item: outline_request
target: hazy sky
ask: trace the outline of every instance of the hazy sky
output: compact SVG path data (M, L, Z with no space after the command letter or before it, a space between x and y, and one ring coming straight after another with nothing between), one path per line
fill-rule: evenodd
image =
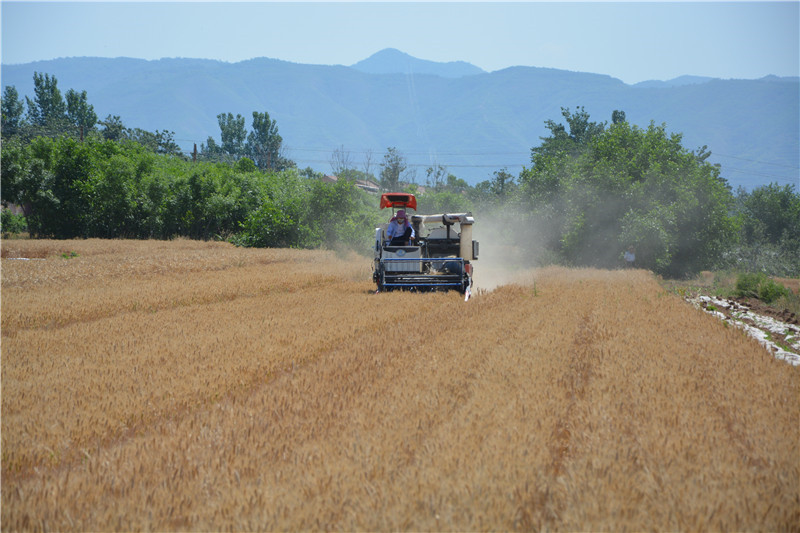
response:
M546 67L611 75L628 83L654 79L666 80L685 74L729 78L758 78L766 75L799 76L800 2L626 2L610 3L478 2L410 3L406 2L302 3L253 2L233 3L201 2L22 2L5 0L0 3L2 22L2 63L11 64L71 56L130 57L148 59L167 57L207 58L235 62L256 57L267 57L302 63L351 65L382 49L393 47L419 58L440 61L466 61L490 71L518 65Z

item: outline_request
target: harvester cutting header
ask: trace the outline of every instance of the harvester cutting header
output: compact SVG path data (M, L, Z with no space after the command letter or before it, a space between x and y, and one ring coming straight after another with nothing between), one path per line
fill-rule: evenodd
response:
M378 292L398 289L418 291L457 290L469 298L472 284L472 261L477 260L479 247L477 241L472 240L472 227L474 220L470 213L452 213L425 215L407 213L408 208L416 211L417 202L414 195L407 193L386 193L381 196L380 208L391 208L393 213L391 221L376 228L373 278L377 285Z

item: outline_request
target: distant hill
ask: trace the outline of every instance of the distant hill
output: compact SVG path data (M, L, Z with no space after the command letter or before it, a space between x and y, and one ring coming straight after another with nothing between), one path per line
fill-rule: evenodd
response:
M467 62L459 61L443 63L419 59L395 49L389 48L378 52L366 59L352 65L354 69L371 74L426 74L435 75L447 78L455 78L484 73L485 71Z
M642 88L658 88L675 87L687 85L693 85L705 83L715 78L708 77L684 75L667 81L655 80L650 80L637 83L633 85L633 87Z
M211 136L219 142L218 113L245 115L249 129L253 111L268 111L277 123L289 156L300 165L329 173L331 153L337 148L349 151L353 162L361 167L368 151L372 151L371 170L375 174L387 147L396 147L417 172L416 180L424 184L426 167L436 164L446 165L449 171L473 184L492 177L494 172L503 168L516 175L530 160L530 151L546 133L545 120L562 121L560 108L583 106L595 121L610 121L613 110L622 109L632 124L666 123L668 131L684 133L684 146L693 149L707 144L713 154L711 160L722 165L723 176L733 185L749 188L772 182L798 184L800 82L795 78L771 77L759 80L727 80L685 77L652 86L632 86L610 76L534 67L514 67L488 73L466 63L438 63L420 60L394 50L384 50L350 67L297 64L263 57L235 63L198 59L165 59L154 61L125 58L68 58L17 65L2 65L2 85L15 85L21 96L33 96L33 72L49 73L57 78L62 93L71 88L85 91L98 116L119 115L126 126L174 131L177 142L187 153Z

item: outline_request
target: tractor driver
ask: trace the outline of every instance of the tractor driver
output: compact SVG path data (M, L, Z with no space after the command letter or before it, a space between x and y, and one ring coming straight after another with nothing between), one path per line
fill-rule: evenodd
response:
M392 246L408 246L415 236L415 232L408 219L404 210L399 210L391 220L386 231L386 234L389 240L387 245Z

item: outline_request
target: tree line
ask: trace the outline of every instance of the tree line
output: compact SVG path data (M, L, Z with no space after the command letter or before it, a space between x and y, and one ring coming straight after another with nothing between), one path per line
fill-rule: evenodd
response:
M405 190L418 193L418 212L471 211L482 220L499 220L496 240L526 249L531 263L555 262L570 265L618 267L624 250L634 247L638 265L667 276L683 276L705 269L736 267L782 275L800 275L800 196L793 186L768 185L751 191L731 191L718 166L710 164L707 146L691 151L682 146L682 134L667 132L665 123L641 128L626 122L624 111L615 110L610 123L593 121L584 108L562 109L562 122L546 120L547 135L531 151L530 163L516 176L501 168L473 187L438 164L426 169L423 188L401 152L390 146L376 166L369 152L359 170L343 147L332 152L331 169L340 179L328 184L312 168L300 169L285 154L276 121L266 112L253 111L250 132L242 115L219 113L220 142L210 136L193 158L182 153L168 130L151 132L125 126L117 115L98 120L85 91L68 90L64 99L53 76L35 73L34 96L23 103L14 87L5 87L2 98L2 203L23 206L24 218L16 221L8 211L3 212L3 230L22 225L35 237L222 238L244 246L332 247L345 245L367 251L376 224L384 221L375 197L355 186L358 180L375 181L384 190Z

